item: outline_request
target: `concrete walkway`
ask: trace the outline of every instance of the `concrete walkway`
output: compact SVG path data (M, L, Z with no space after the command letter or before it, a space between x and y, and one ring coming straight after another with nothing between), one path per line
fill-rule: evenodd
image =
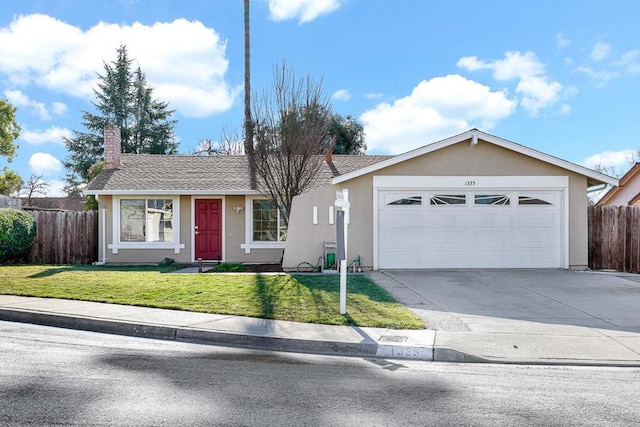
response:
M0 320L23 322L92 331L150 338L264 349L336 355L424 360L428 361L617 366L640 366L640 309L635 319L627 319L627 327L604 327L590 316L573 313L573 320L548 319L544 322L537 318L495 312L467 307L456 312L450 309L456 306L452 301L467 301L474 298L479 307L484 307L473 293L452 298L451 293L459 285L469 291L468 284L458 276L440 276L440 294L432 287L434 299L441 299L438 304L421 295L420 283L437 283L434 276L427 280L416 271L403 276L402 272L385 273L373 272L372 278L396 297L428 320L431 329L419 331L320 325L283 321L77 301L0 295ZM629 309L640 303L640 285L632 280L622 280L616 287L604 289L609 291L622 289L638 296L637 301L626 302ZM528 311L513 300L510 309ZM535 303L544 305L544 298L538 295ZM492 280L509 284L508 280L493 277ZM617 294L628 299L630 293ZM557 298L558 307L566 306ZM501 295L496 304L504 304ZM588 273L561 272L568 274L584 274Z
M151 308L47 298L38 298L0 295L0 320L30 323L74 329L150 338L276 350L323 354L433 360L433 346L435 330L399 330L323 325L235 316L210 314Z

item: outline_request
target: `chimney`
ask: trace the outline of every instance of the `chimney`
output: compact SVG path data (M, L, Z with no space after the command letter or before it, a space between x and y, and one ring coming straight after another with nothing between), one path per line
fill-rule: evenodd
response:
M104 157L105 169L115 169L120 166L121 152L121 135L119 126L111 124L105 126L104 131Z
M326 154L326 155L325 159L328 164L331 164L333 159L332 158L332 152L330 149Z

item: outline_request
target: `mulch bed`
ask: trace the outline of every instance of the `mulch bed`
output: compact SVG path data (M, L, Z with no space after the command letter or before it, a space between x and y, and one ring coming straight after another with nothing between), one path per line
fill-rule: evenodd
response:
M282 266L279 264L246 264L247 272L259 273L270 272L283 272Z
M279 264L245 264L246 272L255 273L280 272L283 272L282 266ZM218 273L213 269L209 269L211 270L206 270L206 273Z

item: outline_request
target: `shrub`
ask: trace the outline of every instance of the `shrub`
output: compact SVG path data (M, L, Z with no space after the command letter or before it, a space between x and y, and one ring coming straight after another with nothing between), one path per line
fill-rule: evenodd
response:
M222 263L215 266L214 271L219 272L246 272L247 269L245 265L241 264L231 263Z
M12 209L0 209L0 263L5 263L8 261L18 260L28 253L32 246L36 235L36 224L34 218L24 211Z

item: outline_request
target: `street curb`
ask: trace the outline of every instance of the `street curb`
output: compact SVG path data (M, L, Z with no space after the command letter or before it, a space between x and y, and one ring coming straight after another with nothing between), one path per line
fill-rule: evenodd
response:
M353 357L387 358L433 362L555 366L640 368L640 362L584 360L567 359L523 360L486 358L465 353L455 349L444 347L380 344L376 342L350 343L334 341L320 341L305 339L248 335L230 332L201 330L185 327L164 326L71 315L50 313L32 310L0 308L0 321L8 321L119 335L143 338L212 345L220 345L255 349Z
M495 363L490 360L480 357L468 354L451 348L441 347L435 347L433 350L433 361L438 362L461 363Z
M572 367L596 367L619 368L636 368L640 367L640 362L632 361L606 360L589 360L567 359L514 359L483 357L468 354L455 349L443 347L435 347L433 362L460 363L490 364L507 365L555 366Z
M247 335L228 332L200 330L196 329L135 323L79 316L46 313L28 310L0 308L0 320L64 328L145 338L216 345L225 345L266 350L285 351L345 356L376 357L379 345L375 342L365 343L349 343L334 341L320 341L301 339Z

